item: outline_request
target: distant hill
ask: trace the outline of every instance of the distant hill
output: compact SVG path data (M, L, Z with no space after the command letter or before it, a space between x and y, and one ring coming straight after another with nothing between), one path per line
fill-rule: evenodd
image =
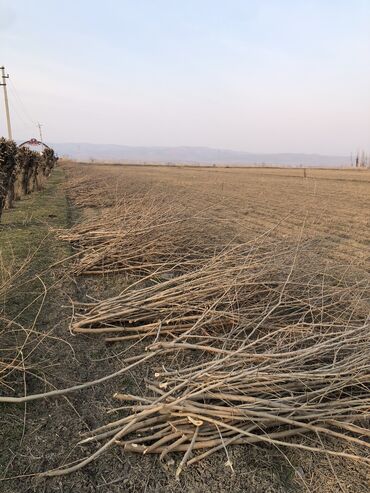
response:
M71 143L56 143L50 145L55 149L59 156L65 156L82 161L91 160L102 160L127 163L160 163L164 164L171 163L219 165L259 165L263 164L270 165L339 167L350 165L350 156L332 156L313 154L296 154L292 153L270 154L260 154L238 151L200 147L139 147L109 144Z

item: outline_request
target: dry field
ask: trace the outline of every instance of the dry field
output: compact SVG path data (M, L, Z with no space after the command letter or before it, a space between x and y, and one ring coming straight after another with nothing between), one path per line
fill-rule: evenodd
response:
M80 173L86 176L96 175L102 181L111 182L113 192L118 194L128 186L143 192L153 189L164 191L170 200L174 198L182 203L190 200L194 207L220 222L246 240L274 228L276 237L296 239L301 233L315 243L320 253L325 257L344 264L352 264L369 272L370 250L370 170L331 170L311 169L307 170L307 179L303 177L303 169L248 168L244 169L232 168L118 166L109 165L101 166L84 165Z
M46 266L38 265L21 287L35 282L40 292L29 304L35 311L24 321L28 306L18 316L2 291L3 309L0 320L17 326L17 336L0 356L0 404L7 414L2 439L6 446L0 491L207 492L269 492L366 493L370 479L369 429L370 407L369 255L370 247L370 171L308 169L306 178L302 169L171 167L102 165L63 163L63 184L57 188L58 201L65 196L67 200L54 214L40 217L39 224L48 223L51 249L67 249ZM7 269L3 287L20 282ZM33 262L28 251L24 271ZM56 201L50 191L50 207ZM3 329L2 341L10 335Z

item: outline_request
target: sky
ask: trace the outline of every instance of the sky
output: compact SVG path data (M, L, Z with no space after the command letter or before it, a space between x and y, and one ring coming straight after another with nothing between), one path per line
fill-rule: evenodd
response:
M45 142L81 142L143 146L202 146L258 152L291 152L348 155L362 149L370 152L370 0L63 0L0 0L0 65L4 65L10 76L8 87L14 138L20 140L38 136L35 122L42 122ZM0 135L6 134L4 108L0 99Z

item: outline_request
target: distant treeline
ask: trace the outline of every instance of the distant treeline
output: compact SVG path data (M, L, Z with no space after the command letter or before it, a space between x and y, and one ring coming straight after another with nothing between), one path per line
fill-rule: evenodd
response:
M12 208L15 200L20 200L22 196L29 194L36 190L40 190L55 165L57 158L51 148L45 148L42 153L35 152L26 147L18 147L15 142L0 138L0 220L4 208Z

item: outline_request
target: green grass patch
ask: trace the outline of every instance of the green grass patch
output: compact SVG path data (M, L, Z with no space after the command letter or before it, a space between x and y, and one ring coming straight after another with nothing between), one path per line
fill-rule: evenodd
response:
M25 323L34 317L38 304L33 302L44 290L42 282L48 285L53 283L53 272L47 270L50 266L68 256L69 252L68 246L56 239L51 229L65 227L68 223L68 206L63 185L65 178L63 169L56 168L50 177L42 191L35 192L16 203L14 208L4 212L0 229L0 248L2 267L0 274L4 276L8 273L17 271L24 263L28 262L21 276L17 278L12 289L2 297L2 312L11 319L31 303L31 307L23 312L18 322ZM38 274L42 280L38 279Z

